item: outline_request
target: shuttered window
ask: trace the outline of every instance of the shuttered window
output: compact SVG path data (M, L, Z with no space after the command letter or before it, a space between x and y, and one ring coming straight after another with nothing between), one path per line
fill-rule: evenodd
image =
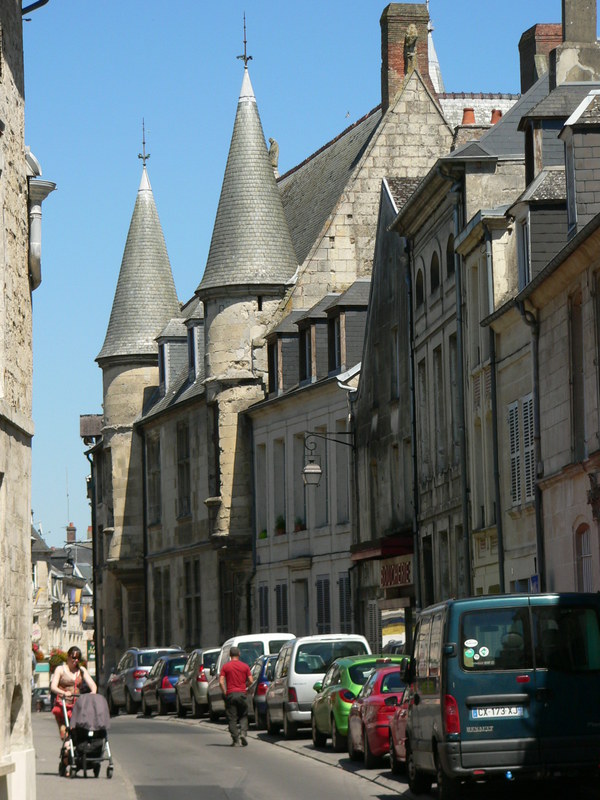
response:
M523 454L525 485L525 500L530 501L534 499L535 487L535 453L534 430L533 399L532 395L529 395L523 399Z
M590 528L586 526L583 526L576 533L577 576L577 590L581 592L591 592L594 590L593 581L593 573Z
M508 415L510 454L511 482L511 498L513 506L521 503L521 450L519 425L518 402L514 402L508 406Z
M349 573L345 572L339 574L338 582L340 617L340 633L352 633L352 628L351 590L350 579Z
M331 617L330 594L330 581L329 576L317 576L316 586L317 590L317 634L326 634L331 632Z
M373 653L380 653L382 648L381 641L381 614L377 600L370 600L367 606L367 627L366 636Z
M180 422L177 426L177 481L178 503L178 517L188 516L191 510L190 499L190 458L189 427L186 422Z
M287 583L276 584L275 590L276 598L276 630L284 632L288 630L288 588Z

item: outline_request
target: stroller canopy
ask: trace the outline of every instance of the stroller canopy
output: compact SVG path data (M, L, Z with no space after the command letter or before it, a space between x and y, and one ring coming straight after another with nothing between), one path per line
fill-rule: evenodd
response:
M104 697L98 694L83 694L77 700L74 706L70 723L72 728L83 728L87 730L96 731L102 729L108 729L110 726L110 717L108 705Z

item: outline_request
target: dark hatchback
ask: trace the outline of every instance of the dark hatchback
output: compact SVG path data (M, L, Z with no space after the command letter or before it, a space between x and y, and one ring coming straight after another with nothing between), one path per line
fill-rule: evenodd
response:
M176 708L176 685L184 669L188 657L184 652L176 655L164 656L158 658L151 670L142 688L141 708L145 716L150 716L153 710L157 709L159 714L163 715Z
M273 677L275 663L277 660L278 655L261 655L254 663L251 668L253 682L248 691L248 703L249 713L252 718L253 715L257 729L266 729L266 693Z

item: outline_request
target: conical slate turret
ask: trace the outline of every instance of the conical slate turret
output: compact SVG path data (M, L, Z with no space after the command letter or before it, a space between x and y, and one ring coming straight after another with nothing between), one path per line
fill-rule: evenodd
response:
M200 294L223 287L258 285L282 285L291 279L297 269L297 259L284 213L281 198L267 150L263 131L248 71L246 66L239 100L232 138L205 272L197 290Z
M106 337L96 361L118 357L154 355L157 351L156 337L169 319L179 316L180 310L163 233L145 165L144 167L126 242Z

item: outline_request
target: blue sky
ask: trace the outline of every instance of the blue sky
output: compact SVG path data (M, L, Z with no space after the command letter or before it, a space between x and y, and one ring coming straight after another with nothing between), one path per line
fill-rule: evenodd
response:
M142 122L145 118L149 175L165 236L179 298L187 301L200 281L208 250L242 77L243 15L246 11L249 67L266 138L274 137L280 145L280 173L297 164L380 102L380 15L386 3L372 0L308 0L298 3L252 0L206 3L195 0L52 0L23 23L26 85L26 141L42 165L43 177L58 185L43 207L42 284L34 293L34 424L32 505L34 523L40 523L49 544L61 545L69 520L84 538L91 518L84 485L88 467L79 433L79 414L101 412L102 374L94 360L104 340L127 232L141 174ZM519 92L518 42L522 32L537 22L560 22L561 0L430 0L430 11L435 27L434 39L447 91Z

